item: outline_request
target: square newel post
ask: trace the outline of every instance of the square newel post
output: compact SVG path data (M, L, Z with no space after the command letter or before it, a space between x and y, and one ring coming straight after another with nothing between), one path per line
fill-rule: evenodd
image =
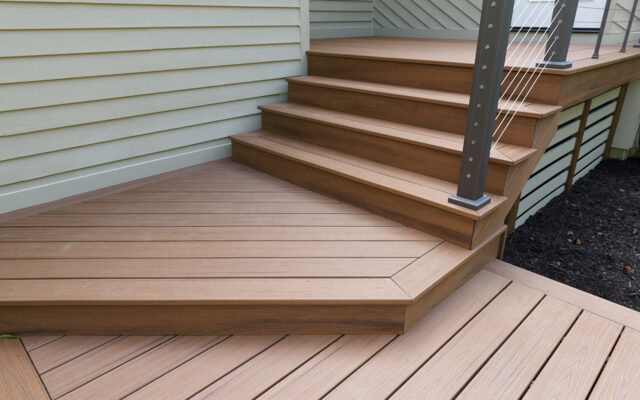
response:
M457 194L449 198L449 202L476 210L481 208L490 202L490 198L484 194L488 165L492 142L502 79L513 10L514 0L485 0L483 3L472 82L472 86L458 183Z
M567 60L568 51L576 15L578 6L578 0L556 0L549 29L549 38L547 39L545 56L542 62L538 63L538 66L542 67L558 69L566 69L571 67L572 63Z

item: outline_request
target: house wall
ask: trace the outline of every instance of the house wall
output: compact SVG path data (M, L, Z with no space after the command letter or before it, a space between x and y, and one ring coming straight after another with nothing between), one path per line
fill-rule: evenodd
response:
M374 0L310 0L310 34L312 39L373 36L373 8Z
M476 40L481 12L482 0L374 0L374 36L413 37ZM612 0L609 17L603 44L619 45L622 41L624 31L627 25L633 0ZM517 8L512 23L515 26L545 25L544 21L550 21L553 1L546 7L539 8L540 2L536 0L523 0L516 3ZM575 27L595 27L593 21L601 21L601 8L604 0L585 0L580 2ZM596 34L574 34L571 42L588 44L595 43ZM637 42L640 37L640 9L636 14L632 30L631 43ZM517 36L518 40L542 41L546 39L532 33ZM530 16L531 9L535 15L545 14L539 17Z
M637 151L639 143L640 131L640 98L640 78L629 84L626 94L624 104L621 112L620 117L610 151L609 157L619 159L626 159Z
M0 144L0 213L30 206L230 155L229 135L260 128L258 105L283 100L286 92L284 77L303 74L305 70L303 55L308 45L308 0L35 0L0 2Z

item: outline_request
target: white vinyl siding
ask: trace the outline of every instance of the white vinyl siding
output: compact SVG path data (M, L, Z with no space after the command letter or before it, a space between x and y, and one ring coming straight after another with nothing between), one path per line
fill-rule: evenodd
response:
M373 36L373 8L374 0L310 0L310 34L312 39L351 37Z
M0 213L59 199L92 190L228 156L230 151L229 135L260 128L259 105L284 100L286 96L286 77L305 74L304 53L308 47L308 0L93 0L71 1L54 0L0 2L0 127Z
M562 111L558 130L521 193L516 222L516 227L520 226L532 215L565 190L572 158L584 105L583 103ZM574 176L572 180L572 184L576 182L602 161L614 114L621 88L616 88L592 99L583 137L581 142Z

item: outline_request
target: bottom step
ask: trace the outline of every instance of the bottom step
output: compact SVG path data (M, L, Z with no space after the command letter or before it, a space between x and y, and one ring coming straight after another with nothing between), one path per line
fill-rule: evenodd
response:
M157 335L186 334L397 334L406 332L440 302L501 253L504 237L504 228L474 250L467 250L447 242L433 243L431 250L386 278L346 278L319 279L299 278L277 279L104 279L0 280L0 332L27 334Z
M437 236L445 240L469 249L481 243L504 223L498 210L508 199L502 196L486 193L492 201L480 210L476 211L452 204L447 199L457 191L456 184L428 176L411 172L344 153L273 134L267 131L258 131L232 136L234 160L304 187L365 209L403 224Z
M287 183L230 160L220 160L158 182L0 225L0 333L33 334L153 335L246 334L394 334L406 332L434 306L501 253L504 230L498 231L472 251L430 235Z

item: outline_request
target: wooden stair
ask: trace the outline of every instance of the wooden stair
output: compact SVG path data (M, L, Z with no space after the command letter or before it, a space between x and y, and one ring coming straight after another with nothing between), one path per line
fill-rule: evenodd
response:
M344 54L321 54L311 51L309 71L321 74L289 78L289 102L261 106L263 117L261 130L232 137L234 159L304 187L358 206L401 223L435 235L470 250L501 229L505 217L556 129L560 106L528 102L517 104L503 100L499 105L498 113L512 119L506 131L491 153L486 188L492 203L477 212L449 203L448 198L456 192L470 96L459 87L446 92L436 76L417 82L415 76L403 73L414 60L400 58L383 60L363 54L346 58ZM339 66L341 60L350 63L354 60L367 64L361 76ZM455 76L458 66L439 63L444 82L449 80L448 70Z

